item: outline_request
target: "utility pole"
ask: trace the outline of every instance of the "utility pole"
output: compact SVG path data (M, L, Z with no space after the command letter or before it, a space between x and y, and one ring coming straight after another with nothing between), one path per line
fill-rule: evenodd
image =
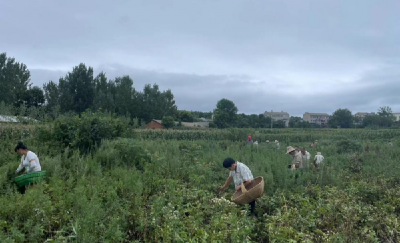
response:
M272 131L273 122L272 118L272 114L273 110L272 109L270 114L271 122L271 129Z

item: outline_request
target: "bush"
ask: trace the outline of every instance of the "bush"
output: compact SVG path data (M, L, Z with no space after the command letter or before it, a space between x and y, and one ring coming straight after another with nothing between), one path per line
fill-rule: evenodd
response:
M61 117L55 120L52 137L47 132L42 132L41 135L48 138L50 137L54 139L56 143L62 147L70 147L76 149L80 149L81 152L87 152L98 147L103 139L111 139L121 137L128 127L128 124L120 118L115 118L110 116L106 116L101 113L91 113L87 114L83 113L80 118L79 116L71 117Z
M162 119L162 123L163 127L169 129L167 128L171 128L174 127L175 123L174 122L174 118L170 116L164 116Z
M362 147L360 144L353 141L348 140L344 140L337 143L337 153L341 154L344 153L353 153L360 152L362 151Z
M139 170L143 170L146 164L151 162L151 159L147 152L140 146L138 144L132 143L132 140L120 139L122 140L107 141L100 147L98 152L95 155L94 159L98 162L104 167L113 168L124 165L128 167L134 167Z

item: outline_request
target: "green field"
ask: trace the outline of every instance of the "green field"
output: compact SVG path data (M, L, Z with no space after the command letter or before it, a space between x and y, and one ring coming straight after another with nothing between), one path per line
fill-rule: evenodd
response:
M400 147L399 130L343 130L317 129L313 130L277 129L272 130L240 129L218 130L171 130L155 131L129 129L118 124L87 126L83 123L69 127L67 120L46 125L0 125L0 206L0 242L241 242L400 242L400 225L397 218L400 212ZM231 157L248 165L255 177L263 175L265 182L265 195L257 200L257 216L248 216L244 208L229 202L234 190L233 184L223 192L217 193L216 189L224 183L229 172L221 166L225 157ZM20 139L33 151L38 154L43 170L47 171L46 181L20 195L13 181L20 160L13 149ZM325 156L325 162L318 170L308 169L293 172L286 169L291 159L285 152L288 145L308 148L312 158L318 150ZM243 146L248 135L259 142L259 146ZM266 139L280 141L280 149L265 143ZM309 148L310 142L318 139L317 148ZM393 147L388 146L389 139L393 142ZM214 200L220 198L229 200Z

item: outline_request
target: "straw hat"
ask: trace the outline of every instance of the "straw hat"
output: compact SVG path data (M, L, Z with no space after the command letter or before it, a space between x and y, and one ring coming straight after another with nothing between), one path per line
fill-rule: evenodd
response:
M275 143L279 142L277 141L279 140L275 140Z
M317 152L317 155L321 155L321 152Z
M295 151L295 150L292 146L288 146L290 147L287 147L287 153L285 154L288 154L293 151Z
M266 143L269 143L271 141L267 140L266 139Z

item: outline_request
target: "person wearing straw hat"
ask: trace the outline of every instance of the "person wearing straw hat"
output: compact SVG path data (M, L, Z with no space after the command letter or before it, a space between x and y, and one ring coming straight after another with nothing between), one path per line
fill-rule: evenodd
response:
M324 157L323 157L321 152L317 152L317 155L315 155L314 160L314 164L318 169L319 164L323 162L324 161Z
M250 185L254 179L252 173L248 167L246 165L231 158L226 158L223 162L223 167L229 170L229 176L226 181L224 185L219 187L218 191L224 190L232 181L233 179L235 186L235 190L237 191L241 190L241 186L242 182L245 187L251 186ZM253 214L255 209L255 200L249 203L251 209L251 213Z
M287 149L287 153L285 154L289 154L293 157L293 161L291 165L289 165L292 170L298 169L303 167L302 164L302 158L301 153L296 151L296 149L291 146L288 146Z

